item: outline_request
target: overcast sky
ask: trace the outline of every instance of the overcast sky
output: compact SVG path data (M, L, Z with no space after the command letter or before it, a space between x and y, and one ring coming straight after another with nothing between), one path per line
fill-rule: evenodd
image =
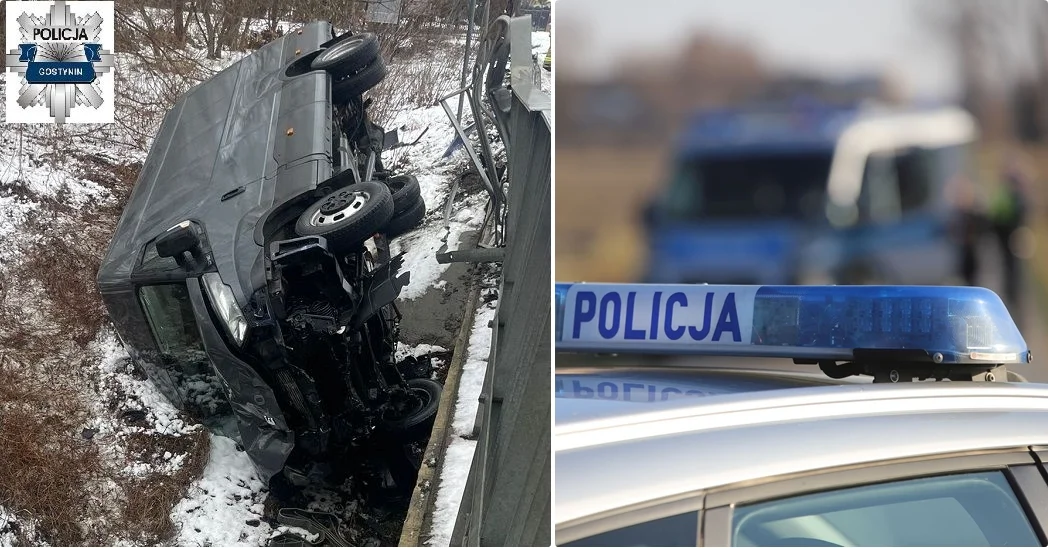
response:
M800 68L819 73L840 75L887 71L900 81L907 93L919 97L944 97L956 93L958 76L953 56L929 30L927 15L928 5L947 0L630 0L556 0L555 5L555 38L562 70L579 70L595 76L606 74L623 52L642 53L646 51L678 47L695 32L707 30L745 40L772 68ZM562 43L558 37L573 36Z

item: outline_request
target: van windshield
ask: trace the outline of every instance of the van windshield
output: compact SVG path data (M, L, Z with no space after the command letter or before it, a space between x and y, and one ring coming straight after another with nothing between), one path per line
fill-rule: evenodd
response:
M831 150L807 153L716 156L693 157L678 164L666 196L665 210L670 218L676 220L772 218L815 222L824 217L824 202L832 157Z

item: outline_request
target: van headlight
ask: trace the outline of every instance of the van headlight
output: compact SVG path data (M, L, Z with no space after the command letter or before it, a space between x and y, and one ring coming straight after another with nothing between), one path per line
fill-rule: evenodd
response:
M225 325L227 331L238 346L243 343L247 329L247 323L237 303L230 287L223 283L218 273L213 272L204 274L202 278L204 285L212 304Z

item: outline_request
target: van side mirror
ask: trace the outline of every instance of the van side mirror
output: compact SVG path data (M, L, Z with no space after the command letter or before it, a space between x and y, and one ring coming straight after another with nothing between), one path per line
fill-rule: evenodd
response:
M189 221L184 221L170 228L157 238L156 245L157 255L164 258L173 257L179 259L185 252L189 252L196 258L200 253L200 239Z

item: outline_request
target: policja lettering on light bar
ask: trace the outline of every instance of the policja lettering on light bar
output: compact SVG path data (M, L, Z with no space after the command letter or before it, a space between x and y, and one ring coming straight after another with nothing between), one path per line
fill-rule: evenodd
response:
M696 341L720 341L743 342L735 291L703 291L701 287L695 287L700 291L674 291L656 290L639 295L637 290L620 291L608 290L599 297L596 291L581 289L574 296L573 319L569 335L571 339L587 338L585 331L592 333L592 324L596 324L598 337L607 340L665 340L676 341L686 338Z
M1030 363L1029 349L999 296L986 288L939 286L780 286L574 283L556 285L556 347L558 352L639 353L790 358L819 365L852 362L862 365L861 374L903 366L921 378L959 378L985 372L1005 363Z

